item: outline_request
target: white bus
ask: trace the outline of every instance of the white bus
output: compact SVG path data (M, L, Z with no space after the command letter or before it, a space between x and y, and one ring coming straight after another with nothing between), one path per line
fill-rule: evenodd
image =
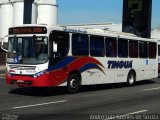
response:
M158 76L160 76L160 40L158 40Z
M135 35L124 33L118 33L94 29L85 29L61 27L56 26L30 25L25 26L13 27L9 29L9 35L8 37L9 41L7 57L7 65L6 84L13 84L19 86L46 87L67 86L69 93L76 93L79 89L80 85L87 85L113 83L119 83L126 82L130 86L134 85L135 81L137 81L155 78L158 76L158 66L157 41L152 39L147 39L136 37Z

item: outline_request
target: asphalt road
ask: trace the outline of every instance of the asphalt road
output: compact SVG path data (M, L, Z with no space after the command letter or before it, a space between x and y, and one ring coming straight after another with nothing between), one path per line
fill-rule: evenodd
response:
M157 116L157 114L160 114L160 78L157 79L144 81L142 82L137 82L135 86L131 87L126 87L125 84L112 84L92 86L83 86L80 92L76 94L69 94L65 91L65 87L58 88L44 89L36 91L31 88L19 88L15 86L6 85L4 79L0 79L0 120L33 120L31 119L38 120L101 120L118 119L122 120L129 119L134 119L156 120L160 120L160 116Z

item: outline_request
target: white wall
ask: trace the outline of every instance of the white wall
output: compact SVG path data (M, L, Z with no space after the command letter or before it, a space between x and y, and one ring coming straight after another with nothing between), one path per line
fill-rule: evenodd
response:
M37 10L37 3L35 1L32 5L32 22L31 20L32 24L37 24L37 13L38 15Z
M14 1L13 2L13 26L22 25L23 25L23 15L24 5L24 1L23 0L18 2Z
M12 4L8 3L0 5L1 9L1 14L0 29L0 37L2 38L7 35L8 35L8 28L12 26L13 24L13 8ZM7 42L7 38L6 40L3 42Z
M37 20L37 24L43 24L52 25L56 25L57 23L57 7L58 9L56 2L56 0L37 0L38 13Z

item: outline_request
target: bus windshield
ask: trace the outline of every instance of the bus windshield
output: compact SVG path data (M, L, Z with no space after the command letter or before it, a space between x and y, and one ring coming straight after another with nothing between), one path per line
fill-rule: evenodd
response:
M47 62L48 60L48 38L46 37L37 37L33 36L31 37L11 37L9 38L8 47L7 59L7 63L14 64L42 64Z

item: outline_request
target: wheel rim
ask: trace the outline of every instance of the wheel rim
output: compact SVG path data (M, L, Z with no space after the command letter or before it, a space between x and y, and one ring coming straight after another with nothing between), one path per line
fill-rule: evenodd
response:
M77 80L74 78L72 78L70 82L70 87L74 89L77 87Z
M130 75L129 78L129 84L133 84L134 82L134 75Z

